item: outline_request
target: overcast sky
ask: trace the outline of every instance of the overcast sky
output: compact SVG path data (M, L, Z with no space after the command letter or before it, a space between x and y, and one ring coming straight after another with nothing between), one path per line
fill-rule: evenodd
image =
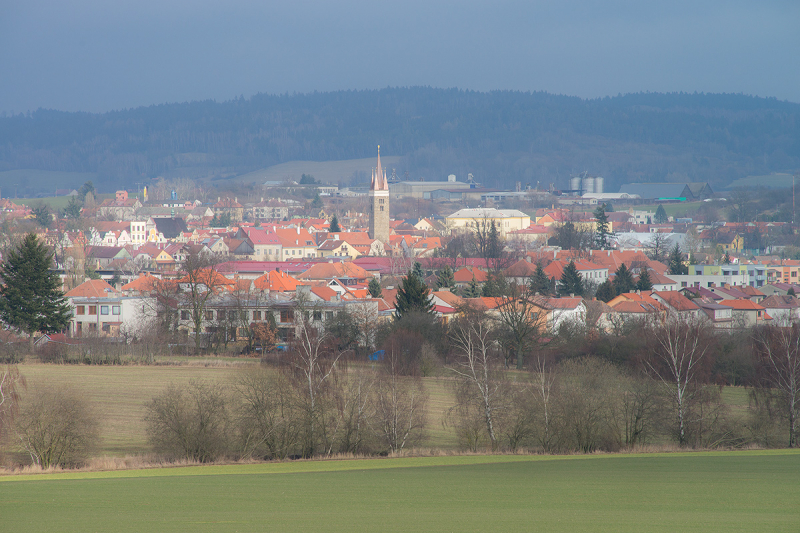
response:
M473 1L405 0L392 2L347 0L291 1L207 0L0 0L0 112L19 112L43 107L64 110L102 111L168 102L214 99L219 101L260 93L305 92L423 85L481 90L508 89L596 97L643 91L734 92L800 102L800 3L796 0L641 0Z

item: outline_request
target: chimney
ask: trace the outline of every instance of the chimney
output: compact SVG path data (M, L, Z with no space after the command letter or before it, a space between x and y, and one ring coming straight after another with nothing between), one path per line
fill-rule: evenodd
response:
M221 197L218 197L218 204L221 200Z
M296 229L297 235L300 235L300 228L298 225Z

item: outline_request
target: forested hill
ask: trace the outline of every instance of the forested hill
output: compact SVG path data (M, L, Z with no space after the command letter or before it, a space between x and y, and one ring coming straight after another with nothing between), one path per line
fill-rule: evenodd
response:
M101 189L144 177L171 176L225 177L292 160L333 160L373 157L378 143L383 154L401 156L397 175L432 180L454 173L463 178L469 171L486 186L512 187L514 182L565 185L569 174L585 171L606 177L606 191L616 191L620 184L633 181L710 181L719 188L742 176L800 169L800 104L730 94L636 94L592 100L548 94L501 91L485 93L448 89L418 88L389 88L381 90L282 95L262 95L219 103L211 101L161 105L97 114L41 110L28 114L0 118L0 170L35 169L98 173L96 184Z

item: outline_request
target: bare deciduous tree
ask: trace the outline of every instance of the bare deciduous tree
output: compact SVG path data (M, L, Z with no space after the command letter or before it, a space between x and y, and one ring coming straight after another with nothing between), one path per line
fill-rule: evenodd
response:
M310 457L316 454L321 447L330 453L333 437L330 431L329 421L331 406L329 400L330 386L338 369L337 364L343 353L333 350L329 343L330 336L319 323L313 321L313 311L308 308L307 302L298 299L294 317L294 341L291 348L289 361L296 379L302 386L301 404L304 416L302 439L302 453L304 457Z
M778 326L767 326L757 329L754 333L755 352L761 376L760 385L769 389L775 394L786 415L788 421L789 447L794 447L798 446L797 439L798 411L800 410L800 326L796 323L785 323Z
M403 362L397 346L390 341L386 348L384 358L384 367L375 384L375 431L381 443L394 453L400 452L407 446L418 444L423 437L426 424L425 408L427 401L427 396L418 377L404 376L402 370Z
M62 386L50 387L40 386L26 394L22 401L15 425L15 432L34 464L47 468L54 466L75 466L81 464L98 442L98 425L93 411L82 394L73 389Z
M687 426L690 421L689 417L691 402L698 389L698 379L704 369L703 365L710 348L711 333L707 324L699 319L668 316L663 321L651 320L647 333L651 341L651 355L646 361L647 368L667 389L673 404L677 438L681 446L688 444Z
M146 419L148 439L155 449L176 458L184 458L192 461L211 462L227 452L229 443L229 430L228 403L221 388L217 385L199 381L192 381L184 386L172 384L162 393L146 404Z
M245 371L238 375L233 387L237 395L238 402L237 422L241 453L246 457L258 456L267 459L282 459L292 454L299 440L299 425L297 419L298 414L294 390L290 381L284 373L273 369L260 368Z
M498 438L496 428L498 413L503 407L501 403L501 383L496 374L496 367L500 365L498 347L493 338L494 333L491 322L484 312L465 309L462 317L455 321L450 328L452 345L456 348L455 364L451 369L460 379L464 387L462 401L477 401L485 426L492 450L496 450L498 446Z
M14 419L19 409L20 394L19 387L24 387L26 383L24 377L20 375L18 368L14 365L8 365L0 369L0 445L7 438L13 426Z

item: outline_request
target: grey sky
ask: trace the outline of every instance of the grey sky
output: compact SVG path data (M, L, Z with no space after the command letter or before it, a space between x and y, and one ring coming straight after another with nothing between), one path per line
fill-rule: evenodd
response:
M739 92L800 102L800 1L680 0L653 2L644 0L474 1L406 0L394 3L351 0L329 1L89 0L0 0L0 111L17 112L43 107L65 110L99 111L168 102L208 99L224 100L254 93L303 92L419 85L485 90L497 89L538 90L590 98L637 91Z

